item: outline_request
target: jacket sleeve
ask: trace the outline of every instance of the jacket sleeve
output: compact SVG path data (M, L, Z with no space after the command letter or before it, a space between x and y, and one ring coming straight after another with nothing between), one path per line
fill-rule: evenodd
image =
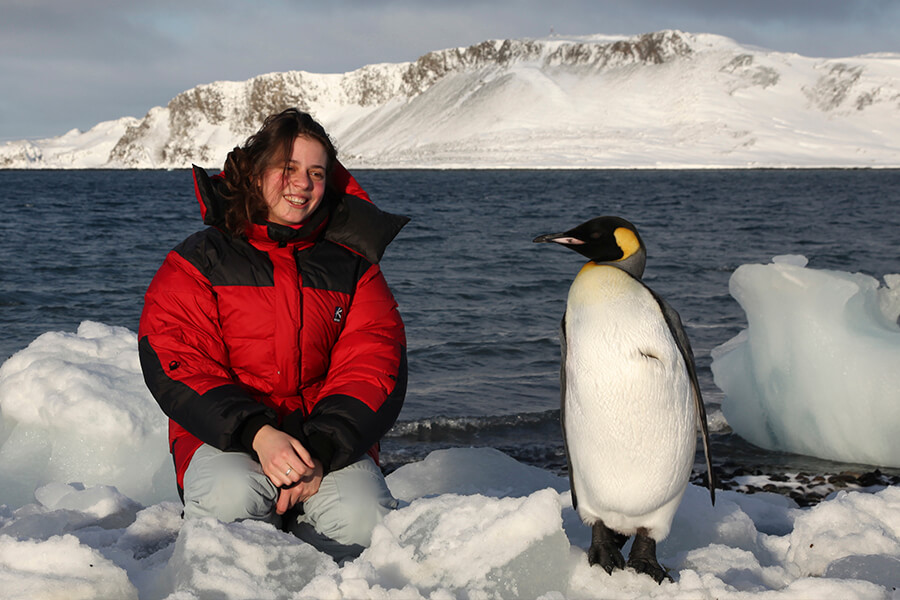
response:
M399 414L405 397L407 381L406 342L404 326L394 298L378 266L373 264L359 280L346 319L345 326L331 352L329 371L316 403L305 420L298 414L289 415L284 424L285 430L294 433L322 463L326 472L339 469L357 460L391 428Z
M217 303L212 286L194 265L174 251L169 254L148 288L139 327L139 356L146 385L165 414L189 433L206 443L222 450L239 450L252 451L241 438L245 424L253 422L257 431L261 424L278 422L274 411L257 402L235 382L228 368L228 354L219 326Z

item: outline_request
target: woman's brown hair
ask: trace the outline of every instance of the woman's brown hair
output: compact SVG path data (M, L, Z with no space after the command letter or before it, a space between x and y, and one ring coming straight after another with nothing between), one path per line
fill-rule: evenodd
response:
M324 128L310 115L295 108L289 108L280 113L268 116L259 131L248 138L242 146L234 148L227 156L223 171L225 183L220 193L226 199L225 216L225 228L234 235L241 235L250 223L263 221L268 213L268 208L262 195L259 183L265 170L281 163L287 168L294 141L299 136L320 142L325 149L328 160L326 167L329 174L336 160L336 150Z

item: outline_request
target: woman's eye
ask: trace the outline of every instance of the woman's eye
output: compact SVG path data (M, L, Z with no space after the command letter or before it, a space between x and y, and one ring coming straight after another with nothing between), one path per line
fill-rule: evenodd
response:
M324 179L325 175L324 172L320 171L312 171L311 170L310 175L311 178L316 180L320 180Z

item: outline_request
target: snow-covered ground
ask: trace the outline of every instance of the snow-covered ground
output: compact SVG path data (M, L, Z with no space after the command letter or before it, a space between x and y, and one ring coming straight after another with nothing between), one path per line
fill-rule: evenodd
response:
M491 447L439 450L388 475L387 482L402 505L376 528L371 546L356 560L342 565L270 525L252 522L224 524L211 520L182 521L166 446L165 419L142 384L133 331L85 321L75 333L48 332L0 366L0 595L5 599L98 599L423 598L435 600L504 598L583 599L608 598L823 598L900 600L900 486L835 492L813 507L800 508L785 495L720 491L712 507L706 489L689 485L668 538L659 545L658 556L675 581L660 585L629 570L610 575L586 562L591 533L573 511L567 479L516 461ZM780 314L781 306L758 301L784 278L807 284L791 289L789 296L803 314L826 314L842 324L839 347L874 365L898 347L896 288L881 288L858 275L804 269L794 257L763 268L773 272L750 282L738 277L744 309ZM864 400L871 405L875 425L852 420L852 434L876 448L881 429L897 432L898 387L873 389L869 370L838 372L826 364L830 388L840 379L859 392L846 411L841 402L827 402L813 410L816 419L801 421L785 406L774 421L770 409L751 403L737 423L765 417L795 432L846 419ZM770 327L749 316L750 338L763 345L770 367L807 361L810 344L765 340ZM717 381L726 370L738 386L725 393L748 393L761 387L751 377L738 378L743 362L733 360L730 366L719 363ZM868 350L858 342L873 334L873 322L887 345ZM826 432L820 441L839 451L845 447L842 435ZM810 342L813 332L801 328L790 335ZM797 377L793 386L817 385L814 377ZM858 285L858 294L836 294L849 282ZM828 301L848 299L836 316ZM732 353L746 341L731 342ZM850 319L839 316L857 306ZM828 343L811 344L817 353Z
M0 508L0 583L4 598L128 599L393 598L401 599L506 598L582 599L611 598L785 598L897 599L900 593L900 488L840 493L810 509L799 509L782 495L721 492L713 508L706 490L690 485L668 538L658 547L661 563L671 570L675 582L660 584L628 570L609 574L588 565L585 551L591 535L572 509L567 481L540 469L524 465L493 449L476 448L435 451L423 462L406 465L388 476L388 484L403 504L375 530L372 544L357 560L338 566L326 555L265 523L247 522L224 524L211 520L181 521L181 504L171 500L143 507L111 487L53 483L37 489L37 501L16 509Z

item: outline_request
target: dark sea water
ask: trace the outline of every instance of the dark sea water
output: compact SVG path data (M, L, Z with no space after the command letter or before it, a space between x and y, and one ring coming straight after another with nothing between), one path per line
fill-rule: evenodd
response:
M744 313L728 293L728 277L742 263L768 262L779 254L806 254L810 267L881 275L900 272L900 170L627 171L451 171L361 171L354 174L381 208L413 218L389 249L381 264L407 323L411 383L401 420L382 444L387 469L449 446L494 446L528 463L563 472L565 463L558 421L558 327L569 285L585 259L565 248L530 242L538 234L563 231L596 215L619 215L636 223L649 250L645 281L680 311L693 345L705 399L713 415L723 395L712 382L709 352L745 327ZM202 226L189 170L171 171L0 171L0 363L46 331L74 331L83 320L92 320L137 330L144 290L169 249ZM853 466L755 449L724 429L717 429L713 442L717 461L772 469L839 472Z

